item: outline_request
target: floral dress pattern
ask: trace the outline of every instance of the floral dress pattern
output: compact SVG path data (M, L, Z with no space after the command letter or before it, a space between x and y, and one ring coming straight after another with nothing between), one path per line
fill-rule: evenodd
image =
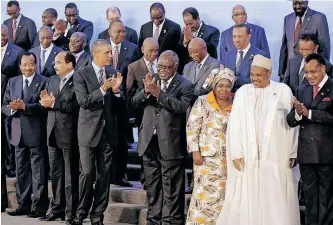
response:
M227 175L226 148L226 140L225 136L226 132L229 115L232 107L231 105L221 111L215 99L213 92L208 93L210 94L198 98L192 109L187 125L187 142L189 152L200 151L202 156L205 158L205 163L199 166L195 165L193 167L194 181L194 186L186 222L187 225L215 225L216 221L222 208L225 196L225 192Z

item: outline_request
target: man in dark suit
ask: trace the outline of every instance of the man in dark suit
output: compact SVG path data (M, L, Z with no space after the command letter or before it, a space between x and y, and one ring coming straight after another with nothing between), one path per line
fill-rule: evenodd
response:
M250 70L253 57L258 54L268 57L267 53L266 53L259 49L255 47L250 43L251 35L249 27L245 24L236 24L233 29L233 40L235 49L227 52L225 56L225 61L221 63L226 67L234 71L237 77L236 81L233 88L233 92L236 92L242 85L246 84L251 83L250 76Z
M253 46L265 52L268 57L270 57L270 53L268 44L264 28L261 27L257 25L248 23L247 20L247 13L245 9L242 5L236 5L233 9L232 14L232 18L235 23L235 25L240 24L247 24L250 30L251 35L250 42ZM225 61L225 56L228 51L236 49L235 48L233 41L233 29L234 25L221 33L220 46L220 61L223 62Z
M5 87L1 89L1 98L2 100L6 89L7 83L9 79L20 74L19 65L19 57L22 52L23 54L23 49L13 44L8 43L8 30L7 26L2 24L1 27L1 71L2 77L1 84ZM3 129L1 140L3 144L2 156L3 156L6 167L6 173L8 177L16 177L15 170L15 160L14 147L10 143L10 119L4 115L2 115L1 125Z
M172 50L177 52L178 48L176 43L178 43L180 39L181 30L180 25L172 21L165 18L165 11L164 6L160 3L156 2L151 5L150 9L150 13L151 21L146 23L141 26L138 44L141 49L144 40L148 37L152 37L159 42L159 53L160 54L166 50Z
M113 7L109 7L106 12L106 18L108 21L110 23L115 20L121 20L121 13L119 8L114 6ZM129 27L125 26L126 34L126 40L135 44L139 43L138 42L138 37L137 32L133 29ZM104 39L106 40L110 38L110 36L108 32L108 29L107 29L103 31L98 35L98 39Z
M37 34L37 31L36 26L34 21L24 16L20 13L20 9L19 4L17 1L9 1L7 4L7 13L11 18L4 21L4 24L8 27L9 33L9 43L12 43L22 48L26 51L28 51L32 46L35 38Z
M308 7L308 1L296 0L292 1L294 13L287 15L284 19L284 23L282 43L280 52L279 67L279 72L280 80L283 80L287 66L288 60L299 54L297 48L301 33L307 30L311 30L312 32L316 33L319 44L318 53L328 60L330 60L330 49L331 51L329 29L326 17L324 14L313 10Z
M49 8L45 10L42 15L42 25L44 26L48 26L52 29L53 33L55 31L55 27L54 25L57 19L58 15L57 11L53 8ZM39 31L38 34L36 36L32 47L36 47L40 45L39 36ZM58 45L57 47L59 47Z
M300 55L296 56L288 61L288 63L285 77L283 82L289 86L294 94L295 94L297 87L302 84L307 84L308 82L305 77L304 70L305 59L309 54L317 52L319 46L319 42L316 36L316 34L310 31L305 31L300 35L300 39L298 43L298 47ZM333 71L333 66L329 61L325 59L326 73L328 76L332 76Z
M200 20L199 12L194 7L189 7L184 10L182 14L185 26L181 35L179 45L179 49L178 53L180 61L180 65L177 71L183 72L184 65L191 61L191 58L188 51L188 45L191 40L196 37L202 38L206 42L207 50L210 56L217 59L217 47L219 43L220 32L217 28L206 24Z
M55 74L54 65L54 61L55 57L58 53L62 51L63 50L59 48L52 43L53 32L51 28L49 26L45 26L40 29L39 34L40 46L33 48L29 51L35 54L37 58L37 73L38 73L46 77L49 77Z
M158 76L147 75L144 82L144 89L137 92L131 101L135 109L144 109L144 115L142 123L140 127L138 147L139 155L143 157L144 175L146 179L145 184L147 191L148 205L147 224L168 224L179 225L184 223L184 180L185 170L184 163L186 155L186 136L185 131L186 117L186 110L190 105L190 101L193 97L194 88L190 81L176 73L179 60L177 54L172 51L165 51L160 55L158 63ZM158 79L157 84L155 84L155 79Z
M15 211L7 213L12 216L27 215L30 217L40 217L44 216L48 207L47 184L47 177L44 159L44 151L41 147L44 143L44 139L46 115L42 107L39 102L39 95L45 88L48 79L36 73L36 56L32 53L26 52L21 55L20 62L20 68L23 75L15 77L10 79L7 86L2 107L2 113L11 118L11 143L15 146L16 166L17 181L16 192L18 203L18 207ZM33 194L33 203L30 195Z
M90 54L85 51L86 41L87 38L85 34L81 32L76 32L74 33L73 33L70 39L69 46L69 51L74 55L76 60L75 71L88 65L91 63L91 58Z
M55 25L56 26L56 30L57 36L54 37L54 41L55 45L60 46L64 46L63 50L64 49L68 50L68 48L69 40L72 34L76 32L80 32L84 33L87 37L87 41L85 49L88 53L89 51L89 46L93 33L94 28L92 22L85 20L80 17L79 16L79 11L75 3L68 3L65 7L65 14L67 21L62 20L58 20Z
M103 214L107 207L109 198L111 165L113 149L117 147L117 127L119 122L117 118L121 112L125 103L120 92L120 88L122 81L122 75L118 73L117 78L109 76L118 72L113 68L107 66L111 64L111 46L104 40L96 40L91 47L91 52L93 56L93 60L91 64L76 71L73 76L75 92L79 106L80 105L78 125L78 141L80 156L79 199L79 204L77 212L77 216L73 222L74 225L82 225L83 219L86 218L90 210L90 218L92 225L103 225ZM93 191L93 188L95 173L96 175L95 187ZM91 196L93 193L93 203L91 207Z
M137 45L125 40L125 27L120 20L115 20L110 23L109 30L110 39L108 40L111 45L112 49L112 66L116 69L122 74L123 78L123 87L126 87L126 83L128 68L129 64L135 61L139 58L139 50ZM128 143L133 143L134 140L133 135L132 127L128 123L128 116L126 108L119 119L119 120L123 121L123 126L119 127L119 148L115 149L113 160L113 168L112 172L115 173L112 175L113 179L111 180L114 184L127 187L131 187L133 185L124 179L127 166L128 152Z
M73 81L73 75L76 62L74 55L69 52L60 52L55 59L55 68L57 75L50 77L45 90L41 94L41 105L48 109L47 130L47 139L50 167L53 198L51 204L51 212L45 217L40 220L53 221L60 218L64 221L66 213L66 225L71 225L76 213L78 201L78 168L77 127L77 123L79 110L79 106L76 99Z
M308 224L325 225L333 224L333 211L331 207L333 206L333 115L333 79L325 74L325 61L323 57L317 53L306 56L304 70L309 83L298 87L296 91L296 96L293 102L295 108L288 114L287 119L289 126L293 127L300 126L298 148L297 159L300 166L302 185L305 197L306 215Z

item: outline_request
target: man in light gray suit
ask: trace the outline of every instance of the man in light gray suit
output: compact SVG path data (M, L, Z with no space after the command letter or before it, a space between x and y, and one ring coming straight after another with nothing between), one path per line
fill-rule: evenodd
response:
M176 73L179 62L178 56L172 50L167 50L160 55L158 62L158 76L147 75L144 82L144 88L136 93L132 100L133 107L137 109L144 109L143 121L139 129L139 138L138 147L139 155L143 157L143 162L145 181L145 186L147 190L148 203L147 224L179 225L184 224L184 202L185 198L184 185L185 165L184 160L186 156L186 110L190 105L190 101L193 97L193 84L185 78ZM155 80L158 80L156 85Z
M113 149L117 147L118 136L117 131L119 113L123 112L123 107L126 107L125 100L121 97L120 88L122 81L122 77L119 72L116 79L114 76L117 72L114 68L108 66L111 62L111 46L104 40L96 40L91 47L91 52L93 56L93 60L91 64L76 71L73 76L74 86L75 92L79 106L78 133L78 141L80 156L79 199L79 204L76 217L72 224L75 225L82 225L83 219L86 218L90 210L90 219L92 225L103 225L103 214L108 204L109 197L111 164ZM93 190L94 174L96 174L96 180L95 187ZM91 194L94 200L91 207Z
M40 45L36 47L31 49L29 52L31 52L35 54L37 58L37 72L46 77L48 77L52 76L56 74L54 67L54 60L57 54L63 50L52 43L53 33L52 29L48 26L44 26L39 30L39 35Z
M283 33L282 44L280 52L279 67L279 72L280 80L282 81L284 77L287 65L288 60L299 54L298 50L297 48L301 33L307 30L311 30L311 31L316 33L319 44L318 53L328 60L330 60L330 38L329 29L326 17L324 14L313 10L308 7L308 1L298 0L298 1L292 1L294 12L288 15L284 18L284 24Z
M26 51L28 51L32 46L34 41L37 34L37 31L36 26L34 21L24 16L20 13L20 9L19 4L17 1L9 1L7 4L7 13L11 18L4 21L4 24L8 27L9 35L9 43L12 43L22 48Z

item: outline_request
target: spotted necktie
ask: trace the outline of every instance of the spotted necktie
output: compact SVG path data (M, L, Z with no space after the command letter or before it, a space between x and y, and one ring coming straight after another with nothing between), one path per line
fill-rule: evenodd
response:
M163 86L162 91L165 92L166 92L166 91L168 87L168 81L162 81Z
M157 25L155 30L154 33L153 38L157 41L158 41L159 35L159 25Z
M118 51L118 46L115 46L113 52L113 66L116 70L117 69L118 61L119 52Z

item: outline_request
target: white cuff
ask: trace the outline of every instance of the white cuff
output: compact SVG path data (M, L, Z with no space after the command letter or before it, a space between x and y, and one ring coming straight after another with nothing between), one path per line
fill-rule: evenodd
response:
M102 89L102 88L101 86L100 89L100 90L103 96L107 93Z
M296 121L301 121L302 119L302 115L298 115L296 111L295 113L295 117Z
M119 98L120 97L121 97L120 93L114 93L115 96Z
M309 112L308 119L311 120L312 116L312 110L309 110Z
M15 114L17 111L18 110L15 110L11 109L11 115Z

